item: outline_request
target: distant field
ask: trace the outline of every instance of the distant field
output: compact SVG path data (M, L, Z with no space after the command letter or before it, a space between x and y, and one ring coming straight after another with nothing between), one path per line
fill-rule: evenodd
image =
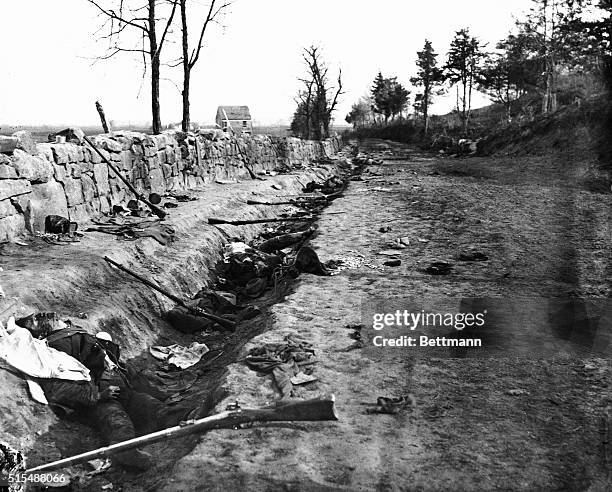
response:
M29 131L32 135L36 142L40 143L48 141L49 134L54 134L69 127L68 125L60 126L49 126L45 125L41 126L32 126L22 125L18 126L0 125L0 135L10 135L16 131L25 130ZM101 127L97 126L79 126L87 135L94 135L102 133ZM144 127L119 127L114 130L128 130L149 133L151 129Z
M258 126L253 128L253 133L256 134L270 135L282 137L290 136L289 126L281 126L278 125L274 126Z
M45 125L41 126L22 126L0 125L0 135L10 135L15 132L21 130L26 130L30 132L37 143L47 142L49 134L53 134L65 129L69 126L68 125L60 126L49 126ZM275 125L273 126L258 126L253 128L253 134L261 134L283 137L292 136L288 126ZM114 128L114 130L127 130L145 133L150 133L150 128L139 126L126 126ZM81 128L87 135L94 135L102 133L100 126L82 126ZM332 132L341 132L348 128L344 126L332 127Z

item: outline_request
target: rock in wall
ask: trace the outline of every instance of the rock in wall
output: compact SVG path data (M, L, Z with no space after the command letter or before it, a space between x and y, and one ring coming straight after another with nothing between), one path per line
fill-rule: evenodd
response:
M255 171L293 169L308 165L315 160L331 156L339 150L340 140L335 137L322 142L257 135L229 136L218 129L197 134L177 132L148 135L136 132L120 131L95 137L93 141L102 154L118 168L127 181L143 194L193 189L215 180L249 176L245 164ZM110 171L97 153L86 144L66 143L48 143L33 145L29 136L14 134L10 155L0 153L0 243L12 240L26 233L33 234L44 231L44 218L51 214L62 215L80 223L86 222L98 214L107 212L116 204L123 204L132 197L124 183Z

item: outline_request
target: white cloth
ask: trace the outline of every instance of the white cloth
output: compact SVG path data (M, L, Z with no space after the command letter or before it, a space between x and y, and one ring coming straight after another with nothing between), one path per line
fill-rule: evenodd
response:
M17 326L12 316L8 321L6 330L0 322L0 359L13 368L28 376L47 379L52 378L75 381L90 381L91 379L88 369L76 359L65 353L54 349L48 346L46 341L35 339L27 329Z
M41 386L36 382L32 380L28 379L26 381L30 395L32 399L42 404L49 405L48 401Z
M194 342L188 347L186 347L176 344L168 346L154 346L149 349L152 356L157 359L165 361L169 364L172 364L181 369L185 369L197 363L205 353L206 354L209 350L205 344Z
M117 368L117 365L112 361L108 355L109 354L106 354L104 364L105 362L105 369L112 372L113 371Z

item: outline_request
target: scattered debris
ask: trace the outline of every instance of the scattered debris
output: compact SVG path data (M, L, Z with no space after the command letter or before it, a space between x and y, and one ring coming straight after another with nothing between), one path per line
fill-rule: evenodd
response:
M165 246L169 244L175 240L175 230L168 225L160 223L158 219L142 218L120 217L110 217L103 220L98 219L93 221L95 225L88 227L85 231L96 231L116 235L126 240L134 240L144 237L150 237L154 239L159 243Z
M151 355L157 359L165 362L170 366L174 366L180 369L185 369L199 362L203 355L210 351L204 343L192 342L190 346L186 347L176 344L168 346L154 346L149 349Z
M185 202L194 201L198 200L198 197L197 197L192 194L188 192L169 192L164 195L164 197L165 197L173 199L179 202Z
M307 193L311 193L318 190L327 195L334 193L343 188L346 184L344 181L336 176L332 176L326 180L322 184L314 181L309 182L303 189L303 192Z
M391 249L393 250L383 250L378 252L378 255L387 256L396 257L398 254L397 250Z
M360 349L364 347L364 342L362 336L362 331L366 326L360 323L361 324L350 324L346 326L346 328L354 331L349 335L355 342L341 351L344 352L348 352L353 350Z
M355 269L360 267L365 264L365 258L360 254L356 255L348 255L342 258L329 260L324 264L325 268L330 272L330 275L338 275L341 271L349 269Z
M45 219L45 232L52 234L66 234L72 237L78 228L78 224L76 222L72 222L68 219L64 217L57 215L48 215Z
M460 261L471 262L486 261L490 258L484 253L479 251L473 250L468 251L459 253L457 259Z
M393 414L397 414L402 410L409 407L416 407L416 402L412 394L407 395L394 398L392 397L377 397L376 407L367 409L367 413Z
M523 389L510 389L506 391L506 394L513 396L527 395L530 393L529 392Z
M401 265L401 260L399 259L391 259L386 261L382 264L385 266L393 267L397 267Z
M109 469L111 465L111 460L107 458L103 459L98 458L88 461L87 463L91 469L91 471L87 473L87 476L91 477L102 473ZM110 484L110 485L112 489L112 484Z
M305 372L298 372L295 376L290 378L290 382L294 385L301 385L306 384L317 381L318 377L304 373Z
M267 344L251 349L245 360L246 364L253 370L268 374L272 373L276 384L284 399L293 396L293 384L292 379L300 373L310 376L313 370L313 366L316 362L315 352L310 343L287 336L284 342ZM302 375L298 381L304 377Z
M162 198L159 194L155 193L150 193L149 197L149 201L155 205L157 205L162 202Z
M452 264L445 262L440 261L436 262L432 262L424 271L429 274L434 275L447 275L451 273L453 266Z
M24 456L21 451L16 450L3 441L0 441L0 484L8 482L9 475L15 476L24 472L26 468L26 461ZM8 490L13 491L17 491L21 489L21 484L17 484L19 486L17 487L10 485Z
M258 245L257 248L261 251L267 253L272 253L283 249L294 244L307 239L314 232L315 228L310 228L305 231L293 233L283 234L269 239Z
M302 246L298 251L294 261L294 265L300 273L308 273L323 276L328 276L329 273L320 261L316 252L310 246Z

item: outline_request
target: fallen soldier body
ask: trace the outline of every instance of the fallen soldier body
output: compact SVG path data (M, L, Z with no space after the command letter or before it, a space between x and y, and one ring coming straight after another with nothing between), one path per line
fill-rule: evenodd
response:
M134 438L137 434L143 434L164 428L164 404L158 399L146 393L136 391L130 383L127 370L119 359L119 348L112 340L108 333L102 332L94 336L80 328L68 325L60 320L55 313L39 313L17 321L17 324L27 329L37 338L46 338L48 345L55 349L66 353L78 360L90 370L91 381L72 381L56 379L42 379L38 380L49 403L69 408L76 411L88 422L95 426L106 445ZM145 469L151 466L151 457L148 453L138 450L130 450L115 457L120 465L133 468Z

